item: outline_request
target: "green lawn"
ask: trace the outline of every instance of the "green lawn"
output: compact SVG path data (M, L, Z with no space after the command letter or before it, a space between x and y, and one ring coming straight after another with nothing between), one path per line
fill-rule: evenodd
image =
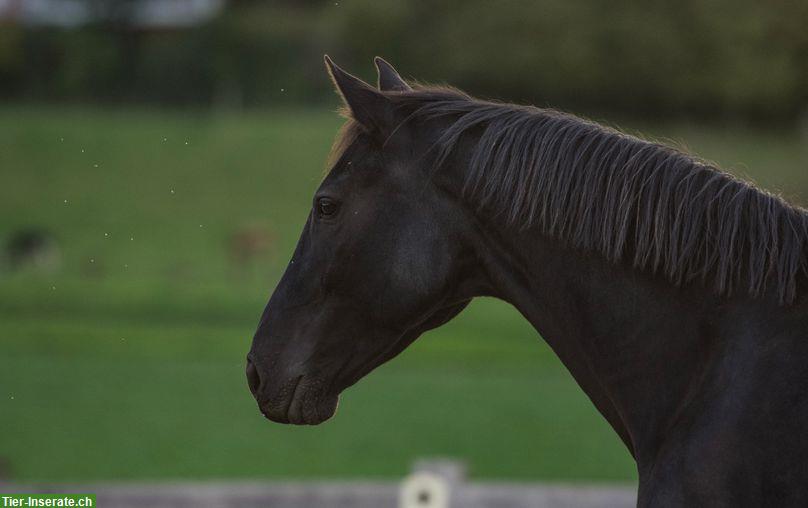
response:
M0 460L18 480L92 480L137 478L284 477L390 477L404 474L415 457L450 456L466 460L474 477L587 481L631 480L636 476L629 454L536 333L509 307L496 301L478 301L452 323L424 337L394 362L381 368L344 394L337 417L318 428L298 428L271 424L260 416L246 388L242 365L258 317L293 248L339 119L325 110L226 115L6 107L0 111L0 239L20 227L37 226L55 233L63 249L62 267L55 272L0 272ZM683 141L702 155L726 164L804 202L808 194L806 154L796 134L657 125L645 131ZM273 231L276 251L247 270L235 269L228 260L227 238L234 230L257 226Z

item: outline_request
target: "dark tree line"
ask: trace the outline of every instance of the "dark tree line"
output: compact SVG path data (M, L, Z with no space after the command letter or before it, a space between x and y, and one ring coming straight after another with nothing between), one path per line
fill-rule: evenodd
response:
M422 79L447 81L481 95L587 111L614 111L637 116L679 115L787 121L807 114L808 103L808 2L733 0L632 1L504 0L495 2L476 0L438 2L387 0L342 0L291 2L234 1L214 20L191 29L153 30L132 26L127 17L134 0L96 3L106 10L98 22L75 30L0 25L0 93L5 100L58 101L243 106L309 103L333 94L323 75L321 55L327 52L349 68L371 79L371 57L379 53L394 63L405 73Z

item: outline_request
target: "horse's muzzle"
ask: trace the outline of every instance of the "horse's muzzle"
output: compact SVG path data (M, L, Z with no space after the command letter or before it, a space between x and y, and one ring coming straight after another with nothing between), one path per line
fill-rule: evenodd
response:
M284 380L274 380L266 373L262 373L259 367L248 357L246 368L246 376L250 390L257 402L260 411L268 419L276 423L302 425L317 425L329 419L335 414L338 403L338 395L329 393L325 389L326 385L321 380L302 375L288 377Z
M256 367L254 363L248 358L247 360L246 373L249 388L254 397L256 396L260 388L260 376Z

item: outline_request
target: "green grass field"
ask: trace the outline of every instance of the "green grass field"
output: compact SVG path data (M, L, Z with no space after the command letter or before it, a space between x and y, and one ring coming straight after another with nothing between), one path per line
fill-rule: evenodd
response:
M22 227L41 227L56 234L62 249L62 267L52 272L3 270L0 276L0 469L16 480L84 481L114 479L317 477L390 477L404 474L415 457L448 456L468 461L473 477L585 481L629 481L635 477L634 465L620 442L535 332L507 304L480 300L449 325L425 336L391 364L385 365L345 393L337 417L318 428L297 428L269 423L260 416L243 380L244 360L257 319L294 246L339 119L326 111L294 111L241 115L5 107L0 112L0 239ZM701 154L805 203L808 196L807 156L797 133L655 125L643 130L682 142ZM245 270L228 261L228 236L243 227L260 227L274 232L275 250Z

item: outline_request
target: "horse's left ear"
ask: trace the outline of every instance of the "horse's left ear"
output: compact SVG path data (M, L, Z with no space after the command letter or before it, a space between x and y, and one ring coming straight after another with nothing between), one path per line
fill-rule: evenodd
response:
M324 58L327 69L336 87L355 120L372 132L385 134L391 122L393 109L392 104L379 90L340 68L326 55Z
M403 80L393 66L380 57L376 56L374 62L378 72L378 86L381 91L396 91L403 92L412 90L410 86Z

